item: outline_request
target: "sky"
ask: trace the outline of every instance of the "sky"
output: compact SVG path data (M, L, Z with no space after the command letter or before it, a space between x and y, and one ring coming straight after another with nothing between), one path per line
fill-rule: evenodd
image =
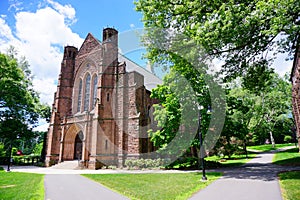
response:
M35 90L39 92L41 101L50 105L53 103L53 96L55 91L62 58L63 46L70 45L80 48L81 44L88 33L92 33L96 38L102 40L102 29L108 27L113 27L117 29L120 35L126 38L126 33L130 33L143 28L142 17L141 13L135 11L134 0L108 0L106 1L96 0L0 0L0 52L5 53L10 45L14 46L20 56L25 56L29 63L31 71L35 77L33 82ZM292 65L292 61L284 62L284 56L280 56L275 62L275 67L278 73L282 75L291 69ZM123 53L133 60L138 60L141 53L129 55L135 51L141 51L140 47L135 46L126 49Z

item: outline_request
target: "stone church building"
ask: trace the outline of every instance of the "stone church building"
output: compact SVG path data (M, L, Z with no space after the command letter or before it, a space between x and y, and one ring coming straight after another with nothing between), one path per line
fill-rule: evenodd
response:
M123 166L126 159L146 157L149 152L153 151L153 146L148 137L147 130L156 126L153 124L152 107L156 100L150 98L151 89L161 82L161 80L148 71L142 68L118 52L118 31L112 28L107 28L103 30L103 38L102 42L96 39L93 35L89 33L79 50L72 46L66 46L65 48L58 81L57 90L54 96L50 125L48 130L46 150L46 166L50 166L57 163L69 160L79 160L81 166L91 169L97 169L105 165L110 165Z
M296 129L296 137L298 142L298 146L300 146L300 48L299 46L296 50L294 57L293 65L291 74L292 90L292 98L293 116L295 121Z

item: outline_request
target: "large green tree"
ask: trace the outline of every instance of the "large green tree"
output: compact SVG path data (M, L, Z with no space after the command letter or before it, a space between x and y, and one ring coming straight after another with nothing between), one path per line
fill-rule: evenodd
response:
M149 0L138 0L136 3L136 9L142 13L145 26L148 29L147 36L151 36L156 28L166 29L182 33L193 39L199 45L204 49L207 55L225 60L222 70L229 78L233 78L247 73L249 69L255 68L258 65L270 65L272 60L276 57L276 53L287 52L293 58L295 48L299 46L300 24L300 2L297 0L244 0L240 1L234 0L205 0L201 1L195 0L167 0L163 1ZM151 51L151 42L148 47ZM274 54L270 55L271 50Z
M23 140L30 139L36 136L32 130L38 123L39 118L44 118L48 114L45 114L48 106L41 104L37 93L33 90L31 72L30 72L28 63L23 59L19 62L14 56L14 54L8 54L8 55L0 53L0 139L6 146L11 148L16 140ZM6 152L10 154L10 150Z

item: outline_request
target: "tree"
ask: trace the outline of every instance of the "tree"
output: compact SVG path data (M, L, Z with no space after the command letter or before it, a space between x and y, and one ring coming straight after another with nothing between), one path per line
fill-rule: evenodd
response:
M299 47L300 23L300 2L297 0L247 0L240 1L232 0L220 1L222 0L213 1L183 0L179 1L175 0L158 1L152 0L139 0L135 2L136 4L136 9L142 13L145 26L148 29L147 36L153 34L151 30L158 28L176 31L184 34L196 41L198 45L202 47L208 55L225 61L222 71L227 75L226 78L234 78L245 74L250 69L262 63L269 66L278 53L289 52L289 59L293 57L296 48ZM152 48L150 43L147 47ZM273 53L270 57L270 52Z
M151 97L159 100L159 104L154 105L155 110L154 115L158 125L161 129L154 132L151 129L150 134L151 140L156 147L164 149L174 138L180 134L184 137L184 135L193 135L189 137L188 146L184 145L182 149L180 149L180 144L177 143L175 150L184 151L193 144L199 147L197 132L198 113L197 108L198 104L200 104L205 108L208 108L210 104L209 92L207 86L203 80L203 77L198 76L198 78L191 78L198 75L195 74L187 76L192 80L198 80L198 84L190 85L186 78L178 73L171 69L170 73L164 77L163 84L157 87L152 90ZM209 117L206 113L204 108L202 117L201 124L203 132L208 129ZM181 143L182 139L178 142ZM193 94L199 94L197 96Z
M143 19L146 29L144 43L147 48L147 57L153 62L161 61L171 56L170 51L165 51L165 46L173 43L173 35L179 33L187 36L193 43L198 45L201 50L202 57L214 59L215 58L225 61L220 71L224 74L224 80L229 81L233 80L238 77L243 77L242 81L245 88L255 93L267 87L268 82L271 78L272 70L270 67L277 54L288 52L288 59L292 59L294 55L295 50L299 48L300 37L300 2L297 0L246 0L240 1L230 0L222 1L218 0L214 1L209 1L183 0L179 1L173 0L160 1L150 0L139 0L135 2L137 10L143 13ZM272 121L271 119L265 116L260 115L262 119ZM183 49L189 46L183 45ZM186 40L181 40L184 44Z
M46 106L40 103L38 95L33 89L30 75L31 73L28 66L24 60L20 63L18 61L12 54L8 55L0 53L0 138L9 149L8 154L11 155L11 150L12 146L16 140L21 139L29 139L35 136L32 130L37 124L43 110L47 110Z
M273 133L274 133L276 125L281 122L284 122L290 124L289 115L292 111L291 110L291 85L288 80L287 75L283 78L279 77L279 75L274 72L271 76L267 87L260 91L259 98L259 104L256 109L257 113L255 116L255 128L259 130L260 128L264 128L269 134L271 142L274 148L275 145L275 141ZM291 127L288 128L291 129Z

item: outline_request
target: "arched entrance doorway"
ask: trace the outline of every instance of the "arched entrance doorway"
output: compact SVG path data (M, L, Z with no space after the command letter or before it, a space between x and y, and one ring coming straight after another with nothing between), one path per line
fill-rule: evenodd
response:
M82 146L83 134L81 130L76 136L74 144L74 160L80 160L82 157Z
M67 132L65 135L63 143L63 161L68 160L81 159L82 153L82 149L83 133L78 125L74 124L67 130Z

